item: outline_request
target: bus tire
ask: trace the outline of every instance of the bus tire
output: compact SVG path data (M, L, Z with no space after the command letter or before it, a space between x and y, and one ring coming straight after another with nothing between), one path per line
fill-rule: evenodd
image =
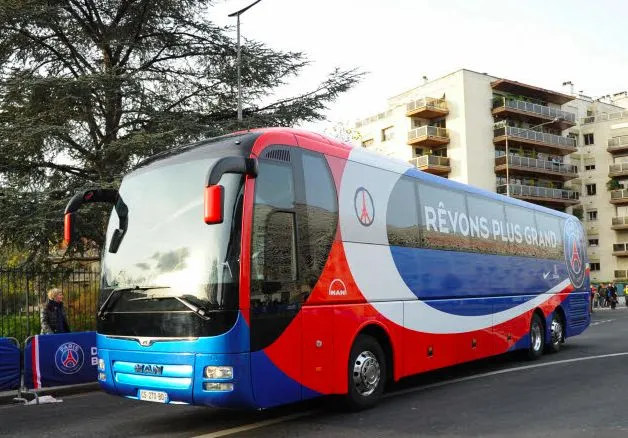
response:
M385 354L376 339L370 336L361 334L355 340L351 350L348 365L348 391L345 401L347 406L350 410L357 411L367 409L375 406L381 397L386 383L387 369Z
M527 352L527 358L530 360L535 360L541 357L544 349L544 331L543 322L540 316L536 313L534 313L531 320L530 325L530 329L529 333L530 339L530 345Z
M562 317L558 311L555 311L553 315L550 327L551 342L547 346L547 351L551 353L556 353L560 351L561 345L564 340L564 323Z

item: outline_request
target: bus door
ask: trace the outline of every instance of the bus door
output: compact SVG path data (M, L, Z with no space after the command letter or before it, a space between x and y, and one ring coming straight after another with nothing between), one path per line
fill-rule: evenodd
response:
M250 305L251 343L251 368L254 396L259 406L266 407L301 400L301 386L299 380L301 372L300 338L301 328L298 316L302 302L299 289L299 257L297 243L298 230L296 205L295 162L298 158L298 150L292 146L273 146L264 150L259 160L259 172L255 182L255 193L252 224Z

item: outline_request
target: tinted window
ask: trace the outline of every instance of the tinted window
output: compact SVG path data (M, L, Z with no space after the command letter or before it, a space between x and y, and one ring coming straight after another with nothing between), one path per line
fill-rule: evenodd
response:
M387 231L389 244L394 246L419 247L419 238L417 208L417 200L414 180L406 177L402 177L393 189L389 199L387 211Z
M423 246L442 249L463 250L469 248L471 227L467 214L465 194L461 192L446 189L423 183L419 184L420 220L421 234L423 238Z
M303 262L300 268L303 282L307 287L312 288L316 283L321 274L330 252L337 228L338 210L335 187L324 156L304 152L302 156L304 184L305 203L298 206L299 234L299 245L303 255Z

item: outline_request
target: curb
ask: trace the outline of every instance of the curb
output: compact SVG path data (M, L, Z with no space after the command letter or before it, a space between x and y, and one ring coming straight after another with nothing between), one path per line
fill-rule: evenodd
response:
M37 391L38 396L49 395L56 397L96 391L100 391L100 386L96 381L91 383L53 387L47 388L43 388ZM17 390L0 393L0 405L13 404L19 405L21 403L12 401L17 397ZM34 395L30 393L24 393L21 395L29 400L34 399Z

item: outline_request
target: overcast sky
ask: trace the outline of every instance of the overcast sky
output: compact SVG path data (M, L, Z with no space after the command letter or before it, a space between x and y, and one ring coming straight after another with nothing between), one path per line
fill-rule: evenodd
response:
M423 83L422 76L434 79L462 68L473 70L554 90L568 92L562 82L573 81L576 91L595 97L628 90L628 1L622 0L500 0L263 0L241 16L241 36L264 42L274 49L304 51L313 63L292 86L304 90L312 87L336 66L344 68L357 67L369 73L359 85L329 106L328 119L332 121L351 121L385 110L387 98ZM228 14L250 4L253 0L218 0L210 10L213 21L220 25L235 24L235 18L227 18Z

